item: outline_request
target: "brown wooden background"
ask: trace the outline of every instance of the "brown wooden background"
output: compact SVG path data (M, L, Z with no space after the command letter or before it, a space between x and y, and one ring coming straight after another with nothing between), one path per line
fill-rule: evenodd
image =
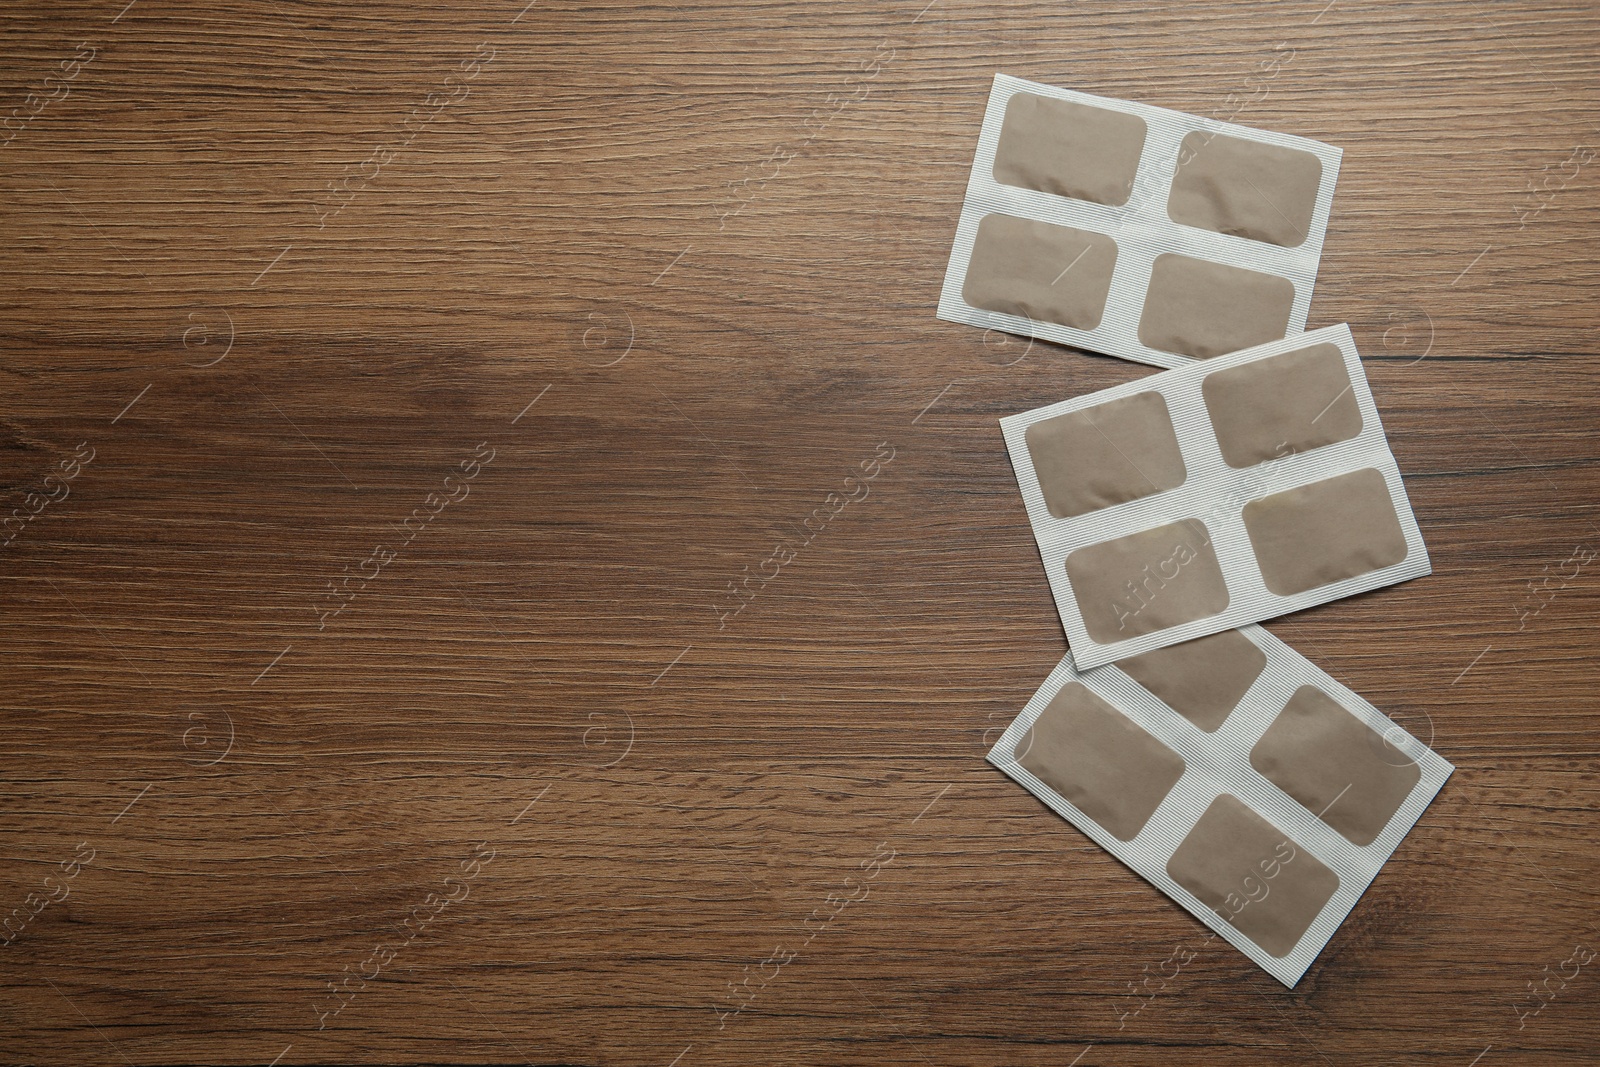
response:
M1457 2L1095 3L758 0L311 3L300 0L5 4L0 158L3 477L16 534L0 553L4 662L0 915L56 897L0 949L0 1056L5 1063L1052 1064L1570 1064L1600 1061L1600 938L1596 909L1597 326L1600 14L1589 4ZM1460 769L1296 990L1287 991L1047 810L981 758L1066 648L995 421L1003 415L1142 376L1148 368L936 321L935 305L991 75L997 71L1324 139L1346 150L1311 326L1350 321L1434 560L1433 576L1282 619L1270 629L1434 745ZM742 611L726 592L876 453L894 458ZM1177 945L1198 953L1158 994L1133 996ZM476 451L493 462L443 488ZM397 525L438 512L407 545Z

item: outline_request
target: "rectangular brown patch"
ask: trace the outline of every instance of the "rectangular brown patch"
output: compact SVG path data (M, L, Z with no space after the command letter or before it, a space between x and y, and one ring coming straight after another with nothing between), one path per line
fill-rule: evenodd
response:
M1380 735L1320 689L1302 685L1250 752L1250 764L1262 775L1356 845L1370 845L1384 829L1420 779L1422 771Z
M1062 688L1018 744L1016 759L1024 768L1118 839L1126 841L1135 837L1184 772L1183 759L1079 682L1072 682Z
M1293 148L1206 131L1194 131L1183 139L1168 205L1169 217L1177 223L1290 248L1304 243L1310 231L1322 175L1321 163L1314 154Z
M1025 438L1030 458L1049 512L1058 518L1074 516L1137 499L1183 484L1186 472L1166 403L1160 393L1144 392L1045 420L1028 427Z
M1204 379L1201 391L1224 459L1231 467L1244 468L1278 457L1319 448L1359 436L1363 422L1341 350L1335 344L1323 343L1215 372Z
M1264 651L1237 630L1228 630L1121 660L1115 666L1200 729L1211 733L1220 727L1268 663Z
M1119 207L1128 201L1145 142L1146 122L1125 112L1027 93L1015 93L1008 101L993 165L994 180L1003 184Z
M1065 565L1074 596L1088 633L1097 642L1110 643L1172 627L1224 611L1230 598L1207 527L1199 519L1187 519L1078 549L1066 556Z
M1370 467L1256 499L1244 506L1242 516L1266 586L1274 595L1289 596L1400 563L1407 556L1407 543L1382 473Z
M1280 276L1166 252L1155 259L1138 330L1140 340L1149 347L1202 360L1282 338L1286 335L1295 297L1294 283Z
M1215 799L1166 863L1169 876L1273 957L1283 957L1292 950L1339 887L1339 877L1324 864L1234 796L1224 793Z
M974 307L1085 330L1095 329L1102 317L1117 256L1116 242L1104 234L993 212L980 221L962 293L964 300Z

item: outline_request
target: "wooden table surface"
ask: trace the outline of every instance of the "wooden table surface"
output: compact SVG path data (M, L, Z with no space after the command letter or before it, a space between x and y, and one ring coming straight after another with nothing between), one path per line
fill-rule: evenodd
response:
M1111 3L479 0L475 3L113 0L12 3L2 25L3 394L5 730L0 910L14 916L0 954L0 1060L28 1064L320 1063L1139 1065L1600 1063L1595 630L1600 591L1596 424L1600 17L1593 5L1520 2ZM1331 141L1345 153L1310 327L1350 322L1434 561L1434 575L1272 622L1273 632L1431 743L1459 769L1297 988L1288 991L1143 882L982 759L1066 648L997 425L998 417L1150 374L1147 367L937 321L934 307L994 71ZM1177 945L1198 953L1176 977L1147 982Z

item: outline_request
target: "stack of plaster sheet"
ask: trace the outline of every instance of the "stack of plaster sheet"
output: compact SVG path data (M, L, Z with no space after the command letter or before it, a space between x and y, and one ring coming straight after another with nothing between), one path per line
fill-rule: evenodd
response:
M1169 368L1147 378L1000 420L1025 504L1071 649L987 756L994 764L1288 986L1298 981L1453 770L1449 763L1255 622L1428 573L1430 563L1347 325L1303 333L1337 175L1340 150L1312 141L996 75L938 309L942 319L1015 332Z

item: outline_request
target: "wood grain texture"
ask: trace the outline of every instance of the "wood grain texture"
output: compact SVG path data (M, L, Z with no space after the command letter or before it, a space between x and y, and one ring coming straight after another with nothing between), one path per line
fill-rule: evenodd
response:
M6 730L0 828L0 914L59 895L0 949L0 1057L5 1063L1052 1064L1574 1064L1599 1060L1600 959L1571 976L1574 945L1598 950L1595 702L1596 530L1599 18L1592 6L1531 0L1130 4L974 0L378 3L99 1L4 6L0 133L2 472L11 508L40 509L0 551ZM1066 648L995 421L1003 415L1146 375L1148 368L936 321L933 313L991 75L997 71L1327 140L1346 151L1310 326L1350 321L1435 564L1433 576L1275 621L1272 631L1433 744L1460 768L1300 985L1290 992L1217 941L1151 999L1129 992L1202 927L981 760ZM869 486L741 609L729 591L867 461L890 453ZM812 915L863 883L869 892L820 927Z

